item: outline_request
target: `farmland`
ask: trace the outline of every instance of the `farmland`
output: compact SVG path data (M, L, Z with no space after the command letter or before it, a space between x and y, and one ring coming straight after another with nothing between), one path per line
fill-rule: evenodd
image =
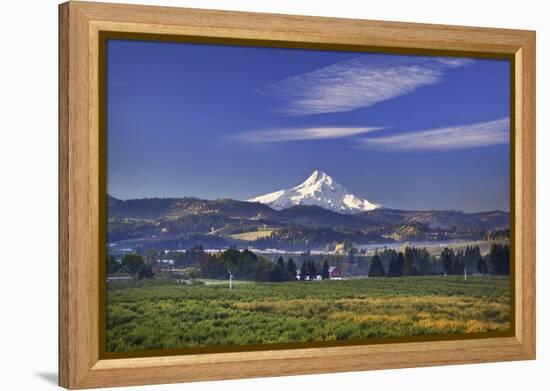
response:
M273 232L273 230L255 230L257 231L248 232L237 234L230 235L233 239L249 241L253 241L257 239L262 238L269 237Z
M208 284L200 282L185 284L154 279L149 281L119 281L110 283L107 294L107 351L120 352L151 349L186 348L321 341L347 340L419 335L458 334L508 330L510 322L509 277L486 276L478 277L469 276L466 282L461 276L410 276L394 278L358 278L349 280L269 283L252 282L235 284L231 292L226 283Z

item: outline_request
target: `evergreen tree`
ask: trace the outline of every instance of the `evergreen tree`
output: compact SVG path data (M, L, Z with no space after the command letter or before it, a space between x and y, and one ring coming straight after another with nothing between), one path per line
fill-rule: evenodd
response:
M258 262L259 259L257 255L251 251L247 249L241 251L235 265L231 265L231 271L238 275L242 279L251 279L257 274Z
M476 270L479 258L481 257L479 246L467 246L464 252L464 259L463 259L465 267L469 270Z
M371 260L368 277L381 277L385 276L385 272L381 259L378 254L375 254Z
M122 265L116 260L115 256L111 254L107 258L107 272L108 274L112 274L116 273L121 269Z
M409 247L406 247L404 257L404 262L402 275L407 276L415 275L417 274L417 270L415 265L414 264L413 250Z
M275 282L281 282L287 280L287 275L283 258L279 256L279 258L272 268L270 275L270 281Z
M276 267L278 274L278 281L283 281L287 280L287 272L286 266L284 260L282 256L280 256L277 261L276 266Z
M402 276L402 272L404 260L403 255L400 251L399 255L395 254L393 255L389 264L388 273L388 277L398 277Z
M317 268L313 260L309 260L308 263L308 272L309 278L310 280L315 279L316 279L317 275Z
M286 270L288 275L289 280L293 281L296 280L297 271L297 267L296 264L292 258L289 258L286 266Z
M321 275L322 279L325 280L330 278L329 268L329 264L327 260L325 259L322 266Z
M418 274L423 275L430 275L431 273L431 263L430 261L431 257L428 251L424 248L423 249L419 251L419 261Z
M454 258L455 257L454 253L452 249L445 248L442 252L441 255L441 261L443 266L444 272L444 273L448 275L453 274Z
M477 262L477 271L481 274L488 274L488 267L486 261L480 256Z
M267 259L262 257L261 256L256 264L256 269L254 275L254 279L257 281L269 281L271 276L271 271L273 266L271 262Z
M464 273L465 268L464 257L464 252L460 249L456 254L454 259L453 266L453 274L458 275L463 275Z
M306 277L307 279L309 273L308 268L307 261L303 261L300 270L300 280L306 280Z
M385 247L384 248L381 252L377 252L382 261L382 265L383 264L385 268L387 264L388 266L388 271L389 269L389 265L391 261L395 256L396 259L398 255L397 252L393 249L389 249Z
M489 259L491 264L491 274L496 275L509 275L510 271L510 250L509 245L497 244L492 244L489 255Z

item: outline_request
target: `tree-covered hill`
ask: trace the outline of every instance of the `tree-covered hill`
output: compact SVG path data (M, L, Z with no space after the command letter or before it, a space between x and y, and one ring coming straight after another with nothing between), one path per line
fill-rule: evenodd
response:
M315 206L300 205L277 211L261 203L228 199L206 200L194 198L153 198L122 200L107 196L107 223L108 242L118 242L128 240L140 240L150 242L161 242L170 248L193 245L193 241L199 240L206 246L251 245L258 248L307 249L323 248L336 242L346 241L355 243L386 242L397 240L481 239L491 232L505 232L509 225L509 213L500 211L469 213L454 210L436 211L407 211L382 208L356 214L342 214ZM242 234L262 232L258 235L243 235L252 239L244 240Z

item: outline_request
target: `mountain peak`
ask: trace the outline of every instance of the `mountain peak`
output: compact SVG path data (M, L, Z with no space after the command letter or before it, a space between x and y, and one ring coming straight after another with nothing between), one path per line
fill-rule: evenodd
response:
M350 193L330 176L321 170L315 170L304 182L292 188L278 191L253 198L247 201L263 203L277 210L285 209L297 205L312 205L322 207L322 208L346 214L376 209L382 206L379 204L370 202L366 199L362 199Z
M326 173L320 170L315 170L310 176L307 180L312 180L314 181L321 180L328 176Z
M322 184L324 183L330 186L334 183L334 180L328 175L324 172L319 170L315 170L303 183L298 186L299 187L313 186L317 184Z

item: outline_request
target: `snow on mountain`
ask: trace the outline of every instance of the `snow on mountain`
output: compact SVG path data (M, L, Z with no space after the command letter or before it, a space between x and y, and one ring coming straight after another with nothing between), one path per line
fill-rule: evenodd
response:
M289 189L278 191L253 198L248 200L250 202L259 202L267 205L277 210L285 209L297 205L313 205L337 212L348 214L376 209L381 207L381 205L358 197L350 193L341 185L323 171L315 170L304 182L297 186Z

